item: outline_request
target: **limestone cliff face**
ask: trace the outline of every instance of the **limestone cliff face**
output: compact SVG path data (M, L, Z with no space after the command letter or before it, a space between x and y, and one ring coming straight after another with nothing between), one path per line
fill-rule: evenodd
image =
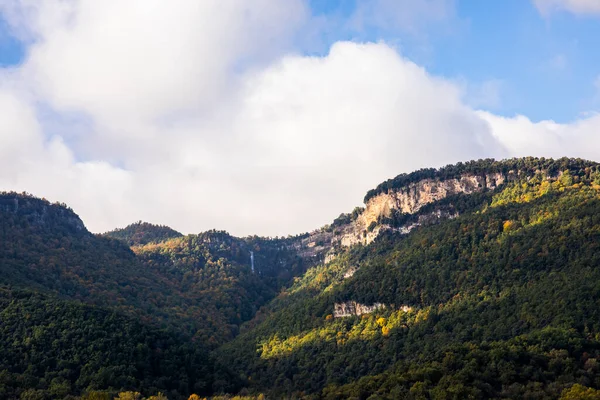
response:
M380 194L370 199L367 203L364 211L350 227L345 227L343 235L338 240L344 246L350 246L356 244L367 244L373 241L382 230L391 229L384 225L376 225L374 229L369 230L370 225L379 221L381 217L390 217L394 209L402 213L413 214L419 211L423 206L443 199L448 196L463 193L468 194L477 192L487 189L493 189L505 182L506 178L501 172L487 175L465 175L459 178L446 180L428 179L417 182L400 189ZM401 231L410 231L413 227L406 226L399 229ZM448 215L437 214L438 218L448 217Z
M385 305L378 303L369 306L358 303L354 301L349 301L344 303L336 303L334 307L334 317L336 318L352 316L359 316L363 314L367 314L371 313L376 310L385 307Z
M466 175L458 179L451 179L442 181L429 179L420 181L412 184L405 188L388 193L378 195L369 200L364 211L357 221L357 224L368 227L371 222L376 221L379 217L384 216L389 217L392 210L396 209L404 213L413 214L418 211L424 206L430 203L441 200L448 196L463 193L468 194L481 191L485 189L493 189L505 181L504 175L497 173L483 176Z
M418 212L426 205L460 193L469 194L482 191L487 189L492 190L516 176L514 172L510 172L507 176L501 173L493 173L482 175L464 175L458 178L445 180L435 179L425 179L411 184L405 187L376 195L367 201L364 211L352 222L330 229L320 229L312 232L295 244L296 249L301 257L321 262L328 262L335 256L337 247L348 247L358 244L367 245L378 237L381 232L391 230L406 234L418 226L431 224L443 219L453 218L458 216L454 213L442 210L436 210L428 214L419 215L418 220L407 225L394 227L379 223L383 217L390 217L394 211L409 214L414 214Z

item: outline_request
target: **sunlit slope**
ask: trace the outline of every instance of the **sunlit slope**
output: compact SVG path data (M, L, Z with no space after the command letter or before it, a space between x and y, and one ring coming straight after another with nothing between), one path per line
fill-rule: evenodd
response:
M249 385L281 395L289 393L322 395L327 398L368 398L434 397L447 398L525 397L529 396L558 397L563 389L577 382L594 387L599 384L600 372L595 366L600 339L600 203L598 174L594 164L576 169L556 171L552 176L543 171L521 177L492 190L473 195L448 198L461 213L434 225L418 227L408 234L390 231L367 246L354 248L330 263L311 270L290 290L278 298L267 312L242 335L221 349L221 359L235 363ZM384 307L360 316L335 318L336 306L351 302L370 307L380 302Z

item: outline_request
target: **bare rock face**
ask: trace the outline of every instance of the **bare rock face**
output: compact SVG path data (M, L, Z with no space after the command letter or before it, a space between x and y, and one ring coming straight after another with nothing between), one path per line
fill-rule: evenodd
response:
M17 215L25 221L31 226L42 228L56 228L61 226L73 232L84 233L88 233L81 219L70 209L64 205L58 204L51 204L45 200L32 197L28 195L24 195L13 193L0 193L0 214L4 213Z
M323 229L318 229L299 239L293 244L293 247L299 256L313 264L322 262L326 263L330 261L330 256L329 252L331 249L332 240L334 235L333 232Z
M457 179L451 179L442 181L429 179L419 181L397 191L378 195L369 200L363 213L357 220L358 224L367 227L381 216L390 216L392 210L396 209L403 213L414 214L424 206L430 203L441 200L449 196L462 193L469 194L481 191L485 189L493 189L504 182L505 178L502 174L498 173L484 176L465 175Z
M395 227L379 223L382 218L391 216L394 211L413 215L426 205L460 193L469 194L486 190L492 190L509 180L514 179L517 175L513 170L506 175L499 173L494 173L483 175L464 175L458 178L444 180L434 179L425 179L411 184L405 187L376 195L367 201L364 211L352 222L330 229L320 229L312 232L294 244L299 256L314 262L329 262L335 257L337 250L341 247L349 247L355 245L366 245L375 240L382 232L392 230L403 234L407 234L418 226L431 224L442 219L454 218L458 215L444 211L438 210L428 214L420 215L417 221L405 226Z
M446 180L428 179L411 184L404 188L375 196L367 202L365 210L350 227L345 227L343 235L338 239L342 246L351 246L355 244L367 244L373 241L382 230L390 229L390 226L378 225L373 229L369 230L369 226L379 221L381 217L391 217L393 209L404 213L413 214L419 211L423 206L443 199L448 196L463 193L468 194L482 191L488 189L493 189L505 182L505 175L498 173L485 175L465 175L459 178ZM409 231L416 226L399 228L400 232L404 230ZM445 217L440 214L438 218ZM422 221L416 225L421 225Z
M354 301L349 301L344 303L336 303L334 307L334 317L336 318L352 316L359 316L363 314L368 314L378 309L385 308L385 305L381 303L376 303L369 306L358 303Z

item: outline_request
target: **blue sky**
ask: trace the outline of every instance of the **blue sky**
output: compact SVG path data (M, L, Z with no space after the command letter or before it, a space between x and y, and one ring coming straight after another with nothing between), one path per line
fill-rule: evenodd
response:
M6 22L3 18L0 18L0 67L5 67L17 64L23 60L25 48L16 38L12 36Z
M442 21L425 21L420 24L418 31L384 30L373 27L360 32L340 32L337 38L372 41L382 40L396 45L402 54L424 66L433 74L452 79L464 80L475 86L491 81L496 81L499 92L499 102L486 108L505 116L523 114L535 121L549 119L559 122L573 121L583 113L598 110L597 94L598 90L593 83L600 73L600 55L598 39L600 35L600 19L595 15L578 15L562 10L544 16L532 2L520 0L485 1L475 0L457 0L453 5L450 15ZM357 3L351 0L313 1L311 4L314 14L351 16Z

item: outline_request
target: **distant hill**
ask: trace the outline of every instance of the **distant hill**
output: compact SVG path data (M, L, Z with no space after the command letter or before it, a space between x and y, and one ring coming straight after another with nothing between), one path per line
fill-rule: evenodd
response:
M127 227L107 232L103 235L105 236L121 240L132 246L142 245L164 241L169 239L184 236L180 233L167 226L150 224L146 222L139 221L129 225Z

